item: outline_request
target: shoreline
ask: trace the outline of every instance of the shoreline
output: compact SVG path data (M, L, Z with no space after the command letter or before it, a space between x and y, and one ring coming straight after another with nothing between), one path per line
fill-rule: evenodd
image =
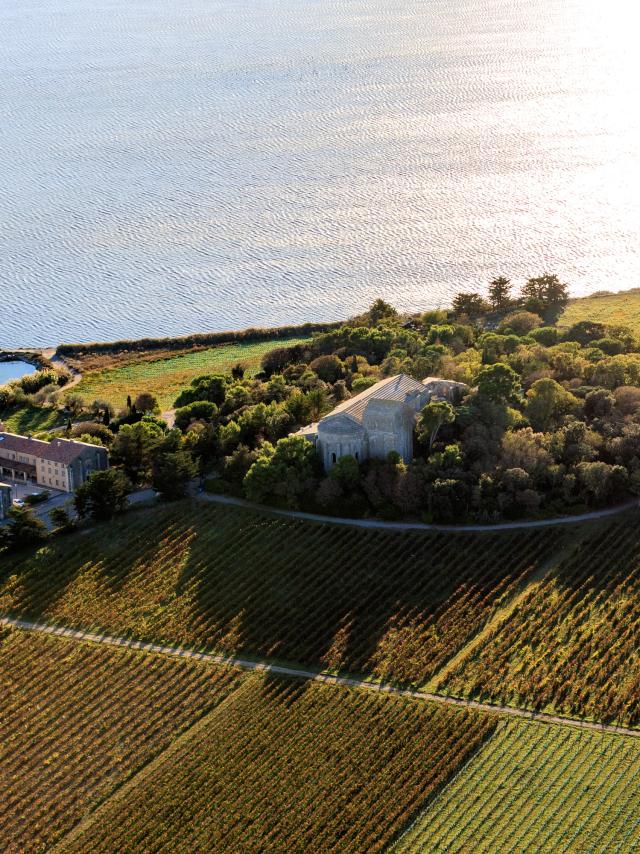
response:
M81 352L115 352L126 350L179 349L196 346L212 346L242 340L267 340L295 336L298 332L330 330L338 327L348 321L349 317L334 321L309 321L299 324L286 324L270 327L261 327L249 326L238 329L215 331L193 331L176 335L77 342L60 342L56 345L38 346L0 347L0 361L5 361L3 357L7 354L26 361L25 355L50 360L55 356ZM615 291L603 289L585 295L569 297L568 306L584 300L598 299L626 295L640 295L640 286ZM416 311L401 312L402 316L411 317L422 312ZM443 310L451 310L450 305Z

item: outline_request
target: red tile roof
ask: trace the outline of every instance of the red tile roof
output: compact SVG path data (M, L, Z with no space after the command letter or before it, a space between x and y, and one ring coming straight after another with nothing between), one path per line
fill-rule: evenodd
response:
M43 460L61 463L68 466L88 447L86 444L57 438L53 439L51 443L10 433L0 432L0 460L4 455L3 450L17 453L28 454Z

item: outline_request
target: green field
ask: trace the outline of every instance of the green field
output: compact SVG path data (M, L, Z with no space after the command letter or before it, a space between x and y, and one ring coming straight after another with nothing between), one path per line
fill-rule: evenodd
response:
M574 299L570 300L566 308L562 313L558 321L560 327L565 328L584 320L589 320L612 325L619 325L629 327L636 336L640 338L640 288L632 290Z
M147 640L184 644L227 652L238 652L418 683L424 683L482 627L498 606L510 598L547 557L558 540L550 531L457 535L417 532L401 533L347 528L274 518L249 511L198 502L184 503L133 514L109 525L53 541L31 555L6 556L0 576L0 611L84 627L94 627Z
M27 405L16 409L10 409L2 414L0 419L6 431L24 435L49 430L65 424L66 420L57 409L48 407L40 407Z
M412 824L393 848L394 854L412 854L419 851L479 852L600 852L637 850L640 840L640 744L639 739L544 725L503 720L493 736L456 777Z
M262 355L278 346L292 346L310 339L273 340L250 343L229 344L213 348L151 361L134 361L127 365L87 372L79 384L72 389L72 393L80 394L88 404L97 399L109 401L117 411L125 406L128 394L134 399L141 392L149 392L157 396L162 412L171 409L179 392L188 386L195 377L210 373L229 373L232 367L240 361L247 369L249 375L258 371Z

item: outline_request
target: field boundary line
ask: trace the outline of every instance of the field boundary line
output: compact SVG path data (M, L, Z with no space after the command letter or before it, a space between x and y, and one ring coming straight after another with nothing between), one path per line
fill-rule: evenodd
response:
M430 692L436 692L451 671L469 657L473 652L492 631L507 622L517 608L534 586L545 580L555 572L567 558L571 556L583 538L573 534L564 544L557 553L550 556L535 569L524 582L521 588L514 593L512 597L495 611L488 619L482 628L475 634L450 658L431 677L424 686L424 690Z
M609 724L605 724L514 707L493 704L415 689L401 688L392 684L376 682L371 680L335 675L319 671L273 664L266 660L252 660L212 653L200 652L179 646L168 646L121 637L93 633L62 626L50 625L4 616L0 620L0 625L25 631L35 632L85 642L89 642L205 662L218 665L317 682L329 685L369 690L378 693L449 705L540 722L640 738L640 730Z
M142 783L168 760L187 741L197 735L236 694L241 688L243 683L241 681L220 703L199 718L190 726L176 737L169 745L135 772L126 780L118 786L90 812L85 815L80 821L58 840L50 850L52 854L62 854L68 845L72 844L101 817L104 812L109 809L112 803L126 796Z
M414 522L388 522L372 519L355 519L281 509L258 504L239 498L211 493L197 492L197 500L229 506L240 507L264 514L305 521L358 528L394 531L434 531L446 533L466 533L493 532L575 525L599 520L623 514L640 506L640 500L636 498L617 506L576 515L537 520L491 524L445 525Z

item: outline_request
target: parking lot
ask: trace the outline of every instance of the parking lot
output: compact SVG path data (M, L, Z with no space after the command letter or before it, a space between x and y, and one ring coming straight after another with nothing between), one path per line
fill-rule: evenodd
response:
M12 489L12 500L24 500L27 495L46 491L50 493L50 497L45 501L33 505L32 509L35 515L48 523L48 514L51 509L55 507L64 505L73 499L72 495L58 490L43 487L31 481L26 482L19 480L15 480L2 476L0 482L8 484Z

